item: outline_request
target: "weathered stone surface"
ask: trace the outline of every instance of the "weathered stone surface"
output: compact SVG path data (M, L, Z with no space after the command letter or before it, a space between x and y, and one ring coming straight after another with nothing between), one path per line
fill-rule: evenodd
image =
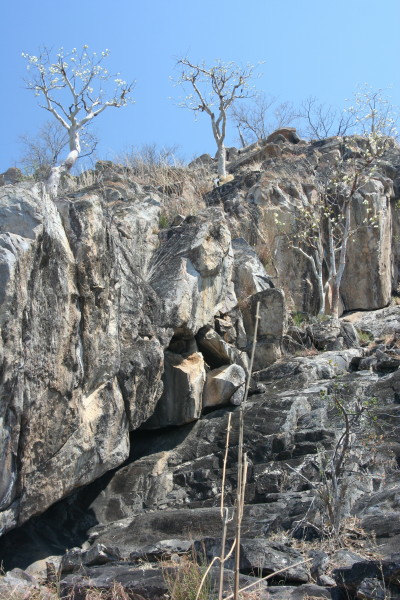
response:
M151 562L156 561L165 560L175 555L187 555L188 552L192 545L192 541L188 540L172 539L167 540L161 540L155 544L143 545L139 546L136 550L131 551L129 557L129 561L136 562L145 560Z
M278 136L282 136L284 139L293 144L299 143L300 139L297 133L295 128L286 127L284 128L280 128L276 130L271 134L267 138L267 142L274 142Z
M234 253L234 262L233 279L236 295L239 300L243 301L249 296L253 294L269 288L273 287L272 281L266 272L261 262L256 253L246 241L242 238L237 238L232 240L232 246Z
M215 368L230 364L237 364L243 368L248 373L250 360L247 354L239 350L231 344L226 342L216 331L209 326L205 326L200 329L196 337L198 345L207 363L211 368ZM229 322L225 322L228 329L233 328L231 319ZM218 319L220 329L225 326L221 323L222 319ZM230 339L233 341L236 336L235 332Z
M357 589L356 597L362 600L385 600L387 593L387 591L383 583L376 578L364 578L361 582Z
M336 427L340 428L340 421L329 398L339 386L346 396L378 397L384 413L389 414L395 397L396 374L389 376L384 388L380 389L381 382L376 374L363 372L348 375L347 370L357 349L326 353L320 356L295 358L287 362L278 363L255 375L266 385L266 393L250 397L244 408L245 432L245 448L251 462L246 497L249 504L268 502L268 531L278 527L292 529L310 507L312 491L305 492L303 475L310 481L318 480L318 466L315 458L323 447L327 450L334 444ZM148 509L187 507L193 517L196 507L210 507L218 503L221 491L222 467L228 414L226 409L218 409L193 425L149 437L136 438L136 452L141 458L119 470L90 505L99 522L105 523L126 518ZM355 457L354 470L358 471L361 464L369 464L370 476L360 479L350 493L352 504L365 492L371 493L374 486L382 486L379 467L366 452L365 458ZM233 493L236 484L235 447L237 439L237 410L233 409L231 440L226 481L226 503L234 502ZM158 540L177 536L184 527L175 520L174 528L164 532ZM117 541L106 536L101 542L112 546ZM154 529L153 521L146 529ZM205 529L204 534L213 535Z
M174 329L194 334L222 310L226 312L236 304L231 277L233 259L229 232L220 211L186 220L158 251L157 227L160 210L159 198L128 182L124 173L114 172L107 164L103 170L104 185L102 189L86 189L57 201L57 206L48 199L39 185L3 186L0 198L0 360L3 366L1 392L6 399L0 410L0 454L4 467L0 475L0 522L2 533L21 523L78 487L86 484L123 462L129 453L128 431L137 428L152 415L163 388L164 353ZM198 418L201 408L200 382L194 395L196 406L191 418Z
M129 597L133 600L164 600L168 590L161 569L141 569L136 566L124 563L116 563L108 566L84 568L81 573L68 575L61 580L60 584L60 588L62 596L66 596L70 594L77 600L85 600L87 593L93 588L109 592L115 589L116 584L121 586L129 593Z
M326 319L307 325L306 330L311 341L318 350L339 350L346 348L356 347L359 345L356 331L351 323L341 321L341 320L327 317Z
M87 528L97 523L91 534L92 547L77 554L96 553L96 543L121 545L124 556L153 547L155 555L168 539L183 548L190 533L217 539L220 534L219 506L228 412L234 414L226 476L226 506L234 505L239 411L231 406L200 416L205 362L212 370L222 369L239 373L239 392L218 391L219 400L239 403L251 345L257 299L262 301L256 352L256 383L245 407L245 448L249 461L245 511L246 553L265 557L264 538L274 531L291 531L296 538L323 534L325 508L321 503L321 459L328 459L343 429L343 421L333 407L338 393L344 402L370 399L385 442L372 445L358 428L348 467L352 477L340 508L342 515L357 514L366 530L374 531L386 549L399 537L396 462L400 460L398 436L400 385L398 341L398 306L382 310L383 318L364 314L356 325L375 339L374 345L360 347L351 321L313 322L305 332L287 328L286 298L292 310L316 311L315 283L309 262L291 248L275 221L284 215L286 233L290 235L296 208L312 205L318 194L318 180L333 163L359 157L365 140L357 139L351 148L343 138L299 144L290 131L280 131L272 138L240 153L230 148L231 170L241 165L241 172L209 197L217 206L190 217L174 219L173 226L157 235L162 197L130 180L125 168L102 162L95 169L102 182L49 203L41 187L24 184L0 187L0 365L1 369L0 454L0 530L9 530L56 501L97 478L91 488L77 493L58 514L80 540L49 548L51 553L84 542ZM368 185L363 187L353 203L352 224L362 224L367 204L379 213L377 229L360 228L351 247L341 294L344 309L385 306L397 284L395 231L400 228L392 200L398 192L399 150L394 146ZM317 349L324 354L282 360L282 346L286 352ZM156 188L168 194L185 193L181 183ZM356 591L367 599L372 590L365 576ZM52 536L48 527L46 543L35 539L41 557ZM153 425L166 431L137 430L153 418ZM252 250L257 248L273 277L268 275ZM316 571L317 581L329 585L329 574ZM251 173L243 165L257 159L262 161ZM129 462L112 474L102 475L124 462L130 452ZM76 516L76 505L84 506L83 515ZM273 286L284 283L285 293ZM4 553L13 546L5 540Z
M120 560L121 557L118 549L106 547L102 544L94 544L91 548L86 551L83 551L79 548L75 548L67 551L62 558L60 563L59 570L60 574L74 572L80 570L82 566L86 566L101 565Z
M1 228L1 237L7 251L3 256L3 293L0 311L2 334L1 356L3 361L2 393L7 400L2 406L1 453L5 467L2 471L1 508L15 513L17 497L22 520L39 511L78 485L83 485L125 459L128 453L127 424L123 401L116 377L109 373L105 379L90 380L83 386L85 357L82 342L82 323L75 277L74 256L57 210L37 186L30 190L6 186L1 189L1 205L4 212Z
M359 562L347 568L338 568L333 571L333 575L339 587L344 588L352 594L357 593L359 588L370 589L370 582L362 583L367 579L376 579L377 581L384 582L388 585L394 586L394 591L398 594L400 591L400 554L393 554L390 558L379 560L372 560ZM379 598L379 589L376 597Z
M240 571L243 573L256 573L260 576L266 576L282 569L286 570L280 574L281 580L285 582L300 583L307 583L311 577L305 565L291 566L302 562L303 558L301 554L285 545L277 542L270 542L262 538L254 538L250 539L242 538L240 548ZM221 542L220 538L204 538L199 541L194 543L194 550L199 557L203 554L209 563L216 556L221 556ZM225 561L226 568L234 570L235 561L234 556L232 556ZM230 550L234 541L233 539L229 539L226 544L225 551L225 557Z
M200 417L203 405L203 390L206 379L206 374L203 356L199 352L185 356L167 351L165 353L163 381L164 385L164 391L157 404L154 413L143 427L150 429L181 425L194 421Z
M400 306L391 306L391 307L380 309L380 310L364 312L357 312L347 315L343 319L343 321L352 323L356 328L363 332L370 334L373 339L379 339L396 334L400 334Z
M172 562L164 565L164 570L158 567L150 568L145 568L127 563L122 563L101 568L95 567L85 569L81 574L69 575L62 579L60 587L63 594L73 594L77 600L84 600L86 592L93 588L106 592L115 589L115 583L122 586L133 600L164 600L169 591L167 586L165 574L169 575L173 581L178 575L180 565ZM255 582L253 589L257 589L257 597L261 600L266 600L269 596L269 588L267 582L263 582L254 577L244 575L240 575L239 581L240 589ZM231 593L234 577L233 571L226 569L224 575L224 588L225 595ZM217 594L219 582L219 570L216 566L210 570L210 587ZM295 588L283 587L281 589L286 591L286 595L280 595L276 587L276 597L280 600L291 598ZM317 590L317 586L300 586L306 588L292 598L301 600L311 588ZM331 597L322 595L321 597Z
M230 401L233 405L239 405L243 399L244 393L244 387L246 380L246 374L242 367L238 365L227 365L208 372L203 394L203 407L207 408L226 404Z
M310 143L293 145L282 144L282 156L265 160L254 184L248 189L242 188L245 195L240 203L247 208L232 227L236 236L241 236L255 244L260 243L269 245L268 270L274 274L274 283L287 291L287 300L292 302L296 310L315 314L319 307L315 281L310 261L286 242L291 239L295 226L297 209L308 207L318 199L320 186L333 164L339 160L353 160L355 148L365 149L365 138L352 138L351 143L343 138L333 138ZM342 310L371 310L384 307L389 303L391 290L397 288L398 271L394 260L392 248L392 213L396 219L395 232L398 227L398 211L393 210L393 184L399 169L399 148L388 149L388 158L391 162L392 170L386 168L383 161L378 161L378 167L372 178L355 195L352 202L352 224L357 231L351 240L341 290ZM378 216L378 227L365 227L363 222L368 209ZM250 151L240 161L251 162L252 154L256 155L256 151ZM235 189L230 192L232 199L239 192ZM398 255L398 245L396 241L393 250ZM229 205L229 194L222 200ZM278 135L276 141L281 144L282 138ZM349 155L350 145L353 149L353 155Z
M210 321L218 311L227 312L237 303L231 280L233 264L233 257L230 234L222 213L217 208L210 211L200 213L195 217L188 217L182 225L171 230L171 236L161 248L154 262L154 270L151 280L152 286L163 300L165 312L165 325L173 328L175 333L196 334L199 329Z
M282 341L287 325L287 314L284 294L282 290L274 289L266 289L249 297L248 301L242 306L243 321L247 337L247 351L250 352L253 337L256 318L256 307L259 302L259 319L257 335L257 344L254 361L254 369L259 370L276 361L282 355Z
M360 195L354 199L352 210L354 222L354 226L359 228L351 243L351 250L348 254L346 261L346 266L341 287L341 295L344 306L347 310L354 310L361 309L368 310L382 308L390 303L392 285L391 262L391 232L392 222L391 204L392 190L387 188L380 179L370 179L360 190ZM366 228L361 226L367 216L366 207L370 208L378 217L378 228Z

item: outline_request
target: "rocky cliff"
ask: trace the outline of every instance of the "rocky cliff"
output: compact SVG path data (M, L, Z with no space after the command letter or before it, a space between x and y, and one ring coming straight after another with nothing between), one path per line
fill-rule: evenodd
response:
M21 182L0 187L0 363L1 367L0 458L0 529L5 553L10 552L11 531L67 496L92 514L90 541L118 547L123 556L163 555L168 538L187 550L193 537L207 539L210 556L218 551L219 525L218 515L227 415L233 412L233 429L226 486L227 504L234 504L238 408L244 396L257 302L261 310L250 396L245 406L245 443L250 462L246 499L243 573L280 567L267 558L289 550L269 547L268 535L276 531L297 532L297 537L319 535L327 518L315 491L321 488L321 459L336 449L344 428L336 398L362 412L365 400L370 400L383 444L369 445L365 424L358 420L350 435L364 441L353 445L350 463L353 480L343 502L342 518L356 509L365 530L381 535L387 547L400 530L381 531L375 519L387 511L398 518L397 439L400 391L399 306L389 306L399 284L399 217L400 149L392 143L352 203L352 220L357 226L365 222L365 206L374 207L374 227L359 227L352 241L341 290L342 318L293 323L292 313L317 313L316 282L309 262L288 244L298 206L309 206L321 192L320 173L330 161L351 159L363 140L353 138L350 156L348 141L339 137L312 143L301 142L291 130L282 130L263 143L239 152L231 149L228 164L234 180L198 198L199 212L193 204L189 216L171 215L171 206L185 194L185 186L142 186L127 169L102 162L89 185L76 185L51 202L40 184ZM288 581L297 584L312 581L308 569L290 571ZM159 228L166 207L172 217L167 228ZM212 179L213 160L208 161L206 176ZM300 557L293 548L292 563ZM370 311L349 316L348 311Z

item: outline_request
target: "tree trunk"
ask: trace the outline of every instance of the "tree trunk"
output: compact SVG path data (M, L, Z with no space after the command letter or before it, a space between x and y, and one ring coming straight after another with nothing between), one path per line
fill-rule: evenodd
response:
M339 314L339 300L340 288L346 264L347 252L347 248L350 232L351 210L351 197L347 199L345 207L345 222L340 253L339 254L339 264L336 272L332 280L332 306L331 315L338 319Z
M52 168L50 175L46 183L46 188L48 193L53 198L57 196L61 176L71 170L79 156L80 150L80 141L79 130L72 128L68 131L69 137L69 143L70 151L65 161L59 165Z
M320 305L318 314L320 315L324 315L325 313L325 288L324 288L322 272L318 274L318 290Z
M340 282L337 281L337 278L335 278L332 283L332 291L331 310L331 314L334 318L338 318L339 316L339 298Z
M221 177L226 177L226 150L224 145L223 143L219 145L218 146L217 156L218 164L218 176Z

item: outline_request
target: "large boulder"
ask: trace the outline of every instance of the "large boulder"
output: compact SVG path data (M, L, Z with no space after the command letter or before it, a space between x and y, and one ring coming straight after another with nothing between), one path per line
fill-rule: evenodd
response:
M5 399L1 412L0 454L4 466L1 476L0 497L3 531L39 512L76 487L89 482L123 461L129 452L128 425L122 394L117 379L117 369L111 368L93 377L89 349L86 342L89 332L83 316L84 302L77 283L74 255L57 209L38 185L33 188L4 186L1 190L0 202L3 213L0 229L2 288L0 319L2 334L0 352L2 371L1 395Z
M243 321L247 337L247 343L246 350L250 354L255 329L257 309L257 304L259 304L259 320L257 332L256 349L254 360L254 369L259 370L274 362L282 356L282 342L287 326L287 313L286 309L285 296L282 290L272 288L268 288L249 297L242 305Z
M235 405L239 405L244 397L244 387L246 380L246 374L243 368L238 365L226 365L208 372L203 395L203 407L207 408L226 404L229 402Z
M156 406L154 413L143 427L150 429L181 425L191 422L201 417L203 390L206 379L206 374L203 356L199 352L185 356L167 351L165 353L163 381L164 385L163 393Z
M213 208L188 218L179 226L171 229L169 237L161 247L152 265L151 284L164 302L165 318L165 325L174 329L175 335L195 335L200 328L209 322L217 312L227 312L237 303L232 283L233 254L231 244L231 236L222 212L218 209Z

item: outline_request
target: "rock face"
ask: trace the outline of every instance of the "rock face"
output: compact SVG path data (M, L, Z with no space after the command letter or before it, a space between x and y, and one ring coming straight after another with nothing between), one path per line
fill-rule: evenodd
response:
M332 522L330 457L340 455L342 440L347 439L345 468L339 467L341 495L333 510L342 518L356 513L365 529L375 533L387 551L398 543L398 473L400 450L397 433L400 391L399 306L386 307L398 285L398 245L393 235L400 230L398 209L394 208L398 186L399 151L395 146L354 200L351 219L357 231L349 253L341 294L342 309L379 309L375 313L347 315L345 319L311 319L303 326L294 325L287 310L317 312L316 284L308 261L287 244L277 228L277 217L285 216L286 235L292 231L296 207L310 205L318 192L318 177L331 161L349 160L347 140L338 138L306 144L290 129L283 129L255 148L230 152L229 168L234 178L208 195L208 210L175 219L172 227L159 231L160 211L166 199L152 188L139 186L126 172L102 164L102 184L70 192L52 203L38 184L19 183L8 174L0 188L0 348L0 534L17 527L68 495L65 504L53 506L57 518L86 533L91 547L73 551L62 563L87 569L106 585L98 561L111 562L109 569L125 578L139 576L135 565L147 555L182 554L191 547L194 535L212 557L219 549L221 495L231 515L235 501L239 412L245 416L245 449L249 462L245 500L241 571L250 576L258 567L265 575L290 563L285 582L309 585L313 596L325 595L310 583L312 572L321 586L335 583L313 554L313 570L295 565L301 557L290 544L267 539L274 532L294 539L318 539ZM354 586L360 598L369 597L387 575L363 576ZM249 398L243 403L258 304L259 320ZM222 485L228 415L233 419L224 491ZM366 206L377 213L377 228L363 228ZM289 588L270 593L286 599L297 594ZM166 592L157 573L154 596ZM352 434L344 437L346 415L352 419ZM371 410L380 430L365 425ZM262 161L261 171L250 170L255 159ZM73 585L70 574L64 577L65 590ZM229 522L228 540L234 537L234 523ZM5 553L13 546L4 536ZM73 510L83 506L81 520ZM41 528L35 519L25 526ZM353 569L342 561L338 568Z
M232 172L242 169L235 178L236 185L219 193L218 201L223 203L226 209L233 216L231 228L237 236L242 236L252 244L262 256L275 284L286 291L297 310L315 313L318 309L317 286L310 263L302 254L291 247L296 224L296 211L311 207L319 196L321 182L334 164L340 164L344 169L362 156L365 140L361 138L330 138L310 143L297 143L288 137L276 135L275 144L279 145L280 152L262 156L263 148L245 149L243 157L229 167ZM391 290L396 290L398 285L398 245L399 211L396 202L398 196L399 146L388 147L384 157L377 161L373 176L359 188L353 199L351 208L352 236L341 289L342 310L374 310L389 305ZM260 170L251 173L243 171L243 163L249 168L252 162L263 160ZM366 214L376 214L376 227L365 227ZM216 192L208 195L209 204L216 204Z
M167 425L184 423L201 416L205 372L202 355L198 354L194 335L221 312L228 312L236 303L232 280L233 257L229 230L220 211L188 219L172 231L160 248L157 234L160 198L134 184L106 182L101 195L96 190L88 189L58 201L56 206L47 198L40 186L5 186L1 188L0 260L1 392L4 400L1 411L0 453L3 466L0 478L1 531L5 531L24 521L72 491L122 463L129 454L128 433L149 419L160 404L167 415L161 418L158 407L153 422ZM163 395L164 352L172 339L184 346L175 355L169 351L164 380L167 384ZM189 356L184 352L191 345ZM177 397L172 390L180 389Z

